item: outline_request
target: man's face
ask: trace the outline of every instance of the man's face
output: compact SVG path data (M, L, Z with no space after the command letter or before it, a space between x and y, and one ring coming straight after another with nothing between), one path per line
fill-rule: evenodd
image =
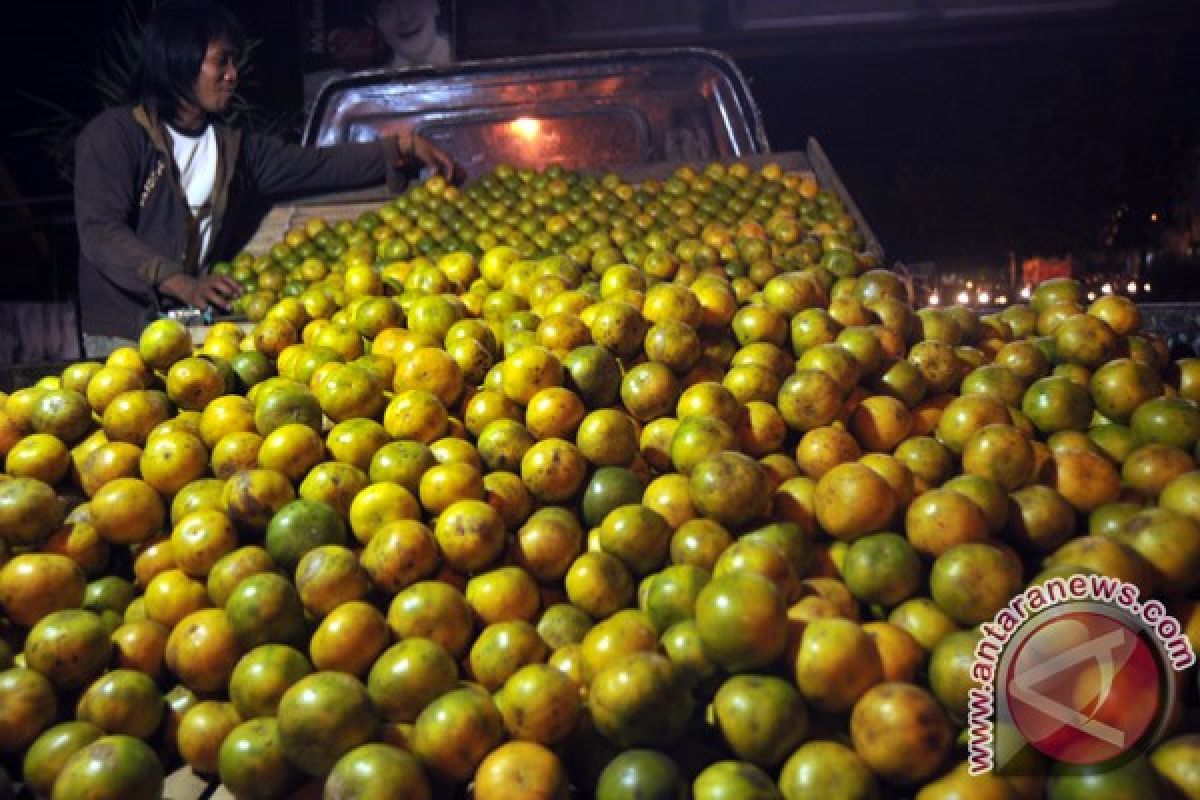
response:
M437 0L382 0L377 5L376 15L378 27L388 39L403 39L415 37L434 29L438 8Z
M220 114L225 112L231 103L237 86L238 72L237 68L238 50L225 40L218 40L209 44L194 86L195 98L200 108L209 114Z

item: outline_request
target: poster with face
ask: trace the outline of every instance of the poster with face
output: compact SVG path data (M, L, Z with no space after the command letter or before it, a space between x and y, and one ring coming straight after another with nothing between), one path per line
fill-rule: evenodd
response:
M454 0L305 0L306 41L305 46L305 104L311 104L322 85L330 79L361 70L449 64L455 60L454 30Z

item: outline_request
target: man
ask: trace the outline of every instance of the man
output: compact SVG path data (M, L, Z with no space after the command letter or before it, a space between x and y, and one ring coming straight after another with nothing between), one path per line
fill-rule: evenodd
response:
M375 21L384 41L391 50L391 59L388 66L399 67L426 65L443 65L453 63L454 53L449 39L437 30L437 20L440 10L438 0L377 0L375 7Z
M237 284L225 277L208 274L207 266L216 258L231 257L238 244L235 223L253 198L332 191L386 182L396 190L404 183L399 170L424 166L454 181L459 170L448 156L415 134L319 149L304 148L261 135L234 130L219 121L231 106L238 79L237 63L245 40L239 24L223 7L199 0L179 0L160 6L145 28L136 103L104 112L86 126L77 143L75 202L81 252L79 281L85 353L90 358L100 358L135 339L142 328L162 310L173 305L226 309L238 292Z

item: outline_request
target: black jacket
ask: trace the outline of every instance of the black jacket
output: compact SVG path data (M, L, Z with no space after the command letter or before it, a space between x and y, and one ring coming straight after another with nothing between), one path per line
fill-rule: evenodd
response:
M157 288L164 279L179 273L202 274L206 266L197 263L198 231L183 191L167 133L145 108L125 106L103 112L85 127L76 144L75 207L80 246L79 283L83 332L135 339L165 302ZM404 183L396 168L401 158L394 138L315 149L288 144L273 138L217 125L218 171L212 199L213 217L209 251L210 261L231 258L246 236L245 218L254 203L273 196L325 192L386 183L397 191Z

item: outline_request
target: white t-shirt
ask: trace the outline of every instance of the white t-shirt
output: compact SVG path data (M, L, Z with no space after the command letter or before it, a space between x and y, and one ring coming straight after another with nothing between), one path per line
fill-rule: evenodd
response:
M212 197L216 179L218 156L216 136L212 125L207 125L204 130L194 135L180 132L168 124L167 129L171 139L174 160L179 170L181 183L191 211L196 220L199 239L198 264L203 264L209 248L212 226Z

